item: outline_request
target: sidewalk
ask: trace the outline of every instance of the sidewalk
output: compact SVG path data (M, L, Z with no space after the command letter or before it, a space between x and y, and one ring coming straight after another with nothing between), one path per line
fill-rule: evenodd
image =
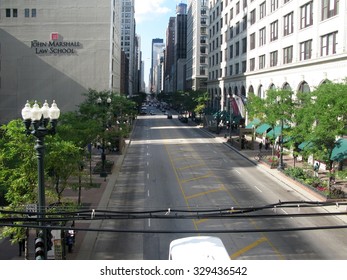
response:
M292 181L292 185L293 184L297 185L302 188L309 189L298 182L292 179L287 176L282 172L277 169L277 164L272 169L268 162L262 161L258 162L255 158L256 155L259 154L259 145L260 139L256 139L253 143L253 146L241 150L239 145L236 140L239 136L238 131L233 131L231 134L231 139L229 139L229 131L223 130L218 134L211 132L204 128L201 128L211 135L212 135L220 140L218 141L227 145L232 149L255 164L263 167L270 173L274 176L279 176L282 178L284 177L288 180ZM308 164L303 161L299 160L294 161L294 159L291 155L285 154L283 156L283 161L285 168L294 167L307 168ZM347 201L347 181L337 180L334 186L342 190L345 194L345 198ZM329 181L329 171L321 168L318 173L319 178L322 180ZM262 152L261 152L263 156L268 157L277 156L272 154L272 146L267 150L265 150L263 145ZM321 201L326 201L326 197L312 190L307 190L312 193ZM252 142L249 138L248 144Z

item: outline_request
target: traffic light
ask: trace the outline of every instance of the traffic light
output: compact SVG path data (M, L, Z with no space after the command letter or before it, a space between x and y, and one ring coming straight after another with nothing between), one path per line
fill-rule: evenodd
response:
M44 233L40 232L35 240L35 259L38 260L44 260L45 256L44 247L44 241L43 234Z

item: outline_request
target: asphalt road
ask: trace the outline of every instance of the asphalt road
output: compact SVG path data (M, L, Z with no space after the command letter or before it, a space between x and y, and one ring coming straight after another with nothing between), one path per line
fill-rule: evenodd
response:
M258 207L282 201L302 201L306 198L278 181L225 145L221 144L198 128L181 123L175 115L171 120L157 111L157 115L139 117L121 169L108 201L107 209L115 211L144 211L164 209L171 215L170 209L191 210L218 209L244 207ZM342 224L341 220L334 217L290 217L291 213L325 212L321 209L308 209L300 207L281 209L270 209L261 213L274 214L278 216L273 218L211 219L202 218L176 219L139 219L105 220L98 225L104 229L120 229L128 231L153 231L162 230L167 233L150 232L146 233L133 232L129 233L99 232L90 245L91 251L90 258L101 260L111 259L116 260L147 260L168 259L169 245L173 239L193 235L184 231L215 230L222 231L248 229L259 229L328 226ZM207 234L221 237L232 259L254 259L258 260L297 259L301 260L312 259L347 259L347 251L340 248L347 248L346 229L330 230L267 232L221 233Z

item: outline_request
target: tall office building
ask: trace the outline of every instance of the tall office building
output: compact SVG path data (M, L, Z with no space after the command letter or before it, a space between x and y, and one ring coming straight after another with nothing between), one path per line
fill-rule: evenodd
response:
M243 111L243 101L249 92L253 92L261 97L265 96L267 90L272 88L291 89L294 93L301 92L308 92L328 80L333 81L341 81L346 77L347 69L347 34L345 30L347 18L347 10L346 1L332 0L281 0L230 1L212 0L210 4L210 26L209 33L210 41L208 90L211 100L211 106L217 109L230 109L230 104L228 97L238 104L241 115Z
M132 95L136 87L137 79L137 64L136 55L137 51L136 46L136 35L135 28L136 30L135 17L135 0L122 0L122 12L121 39L121 43L122 49L125 53L127 57L129 62L128 83L129 83L128 88L128 92L123 93L127 95Z
M152 40L152 51L150 77L150 93L159 93L157 92L158 86L158 81L160 77L158 77L158 67L161 63L160 59L162 55L165 45L163 39L157 38L153 39Z
M76 109L77 105L85 98L81 95L89 90L87 89L120 91L120 65L121 61L120 52L120 0L95 0L61 0L57 1L49 0L44 1L34 0L29 1L13 0L2 0L0 6L0 124L20 117L20 112L27 100L50 101L55 100L62 112Z
M185 68L187 53L187 4L181 3L177 5L176 10L175 36L175 40L174 59L175 63L174 82L174 91L185 90Z
M175 43L175 26L176 18L174 17L170 17L168 25L166 32L166 42L165 57L164 64L165 62L164 83L164 91L168 93L173 91L173 81L172 79L174 71L174 67L175 63L174 64L175 55L174 51Z
M198 90L207 90L208 66L208 28L209 24L208 9L208 0L189 0L188 3L187 30L187 52L186 75L186 81L187 89Z

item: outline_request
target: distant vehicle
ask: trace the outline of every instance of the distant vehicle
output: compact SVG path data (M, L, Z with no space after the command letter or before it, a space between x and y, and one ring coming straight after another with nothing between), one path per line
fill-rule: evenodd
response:
M184 260L188 261L195 260L201 261L202 260L216 260L220 261L225 260L230 260L229 255L221 239L217 237L211 236L195 236L193 237L188 237L174 240L170 243L169 254L169 260Z
M172 114L170 113L168 113L167 116L168 119L172 119Z
M150 112L150 115L155 115L155 113L152 109Z
M183 116L184 115L179 115L178 118L182 123L188 123L188 118Z

